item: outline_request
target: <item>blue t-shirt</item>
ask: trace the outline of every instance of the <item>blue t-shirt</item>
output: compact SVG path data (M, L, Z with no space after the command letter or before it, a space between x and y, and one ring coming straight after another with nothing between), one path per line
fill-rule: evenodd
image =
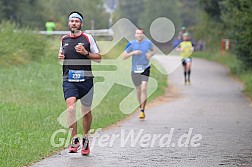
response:
M132 71L138 73L142 72L147 68L151 65L149 65L149 60L147 59L146 54L151 50L153 50L153 45L151 41L149 40L143 40L139 42L140 41L134 40L128 43L125 49L126 52L128 53L136 50L140 50L142 53L139 55L133 55L132 58Z

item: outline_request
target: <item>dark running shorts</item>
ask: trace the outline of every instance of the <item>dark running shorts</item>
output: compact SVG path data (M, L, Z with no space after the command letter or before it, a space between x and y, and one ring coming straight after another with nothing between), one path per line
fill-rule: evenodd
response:
M63 85L63 91L65 100L70 97L77 97L75 98L80 99L81 103L85 106L90 107L92 104L94 90L93 87L93 79L88 79L83 82L75 82L63 81L62 87Z
M131 74L132 80L135 86L139 86L142 82L143 81L148 81L150 73L150 67L149 67L147 68L146 68L144 72L140 73L136 73L132 72Z

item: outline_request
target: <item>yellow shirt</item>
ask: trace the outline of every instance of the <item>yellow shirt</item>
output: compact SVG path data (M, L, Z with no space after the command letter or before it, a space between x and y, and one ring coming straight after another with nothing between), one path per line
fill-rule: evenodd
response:
M181 53L180 54L182 59L188 58L192 58L192 53L193 47L191 41L184 41L182 42L181 42L179 46L180 46L181 50Z
M56 27L56 24L53 22L46 22L45 26L46 28L47 33L48 32L52 32Z

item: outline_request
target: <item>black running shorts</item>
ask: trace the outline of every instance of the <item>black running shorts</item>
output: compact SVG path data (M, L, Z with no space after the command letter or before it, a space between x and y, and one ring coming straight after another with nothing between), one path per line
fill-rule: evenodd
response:
M65 101L68 98L73 97L77 97L75 98L80 99L81 103L85 106L90 107L92 104L94 90L93 87L93 79L91 78L92 79L88 79L83 82L75 82L63 81L63 89Z

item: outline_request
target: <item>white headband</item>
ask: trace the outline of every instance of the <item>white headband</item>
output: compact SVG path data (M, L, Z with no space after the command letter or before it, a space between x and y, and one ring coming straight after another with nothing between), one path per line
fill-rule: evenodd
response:
M83 22L83 18L77 13L73 13L69 16L69 20L73 18L78 18L82 21L80 22Z

